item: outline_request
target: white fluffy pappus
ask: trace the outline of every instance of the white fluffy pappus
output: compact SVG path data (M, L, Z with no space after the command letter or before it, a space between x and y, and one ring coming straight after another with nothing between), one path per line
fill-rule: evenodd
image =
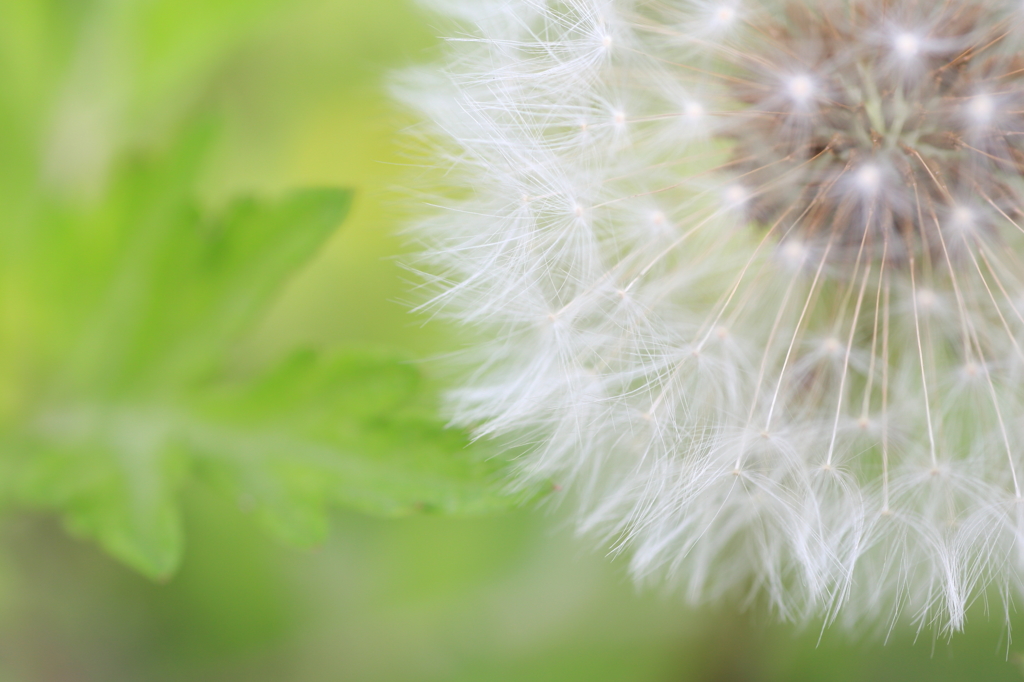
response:
M556 480L578 501L580 529L601 534L629 555L637 577L664 576L697 602L723 597L767 603L782 619L891 625L901 620L960 630L970 603L995 589L1008 607L1024 583L1024 57L1024 4L970 0L432 0L461 21L445 67L409 73L397 91L419 112L449 188L443 206L415 228L423 247L419 269L432 293L426 308L475 329L469 376L451 398L456 422L529 449L519 462L521 481Z

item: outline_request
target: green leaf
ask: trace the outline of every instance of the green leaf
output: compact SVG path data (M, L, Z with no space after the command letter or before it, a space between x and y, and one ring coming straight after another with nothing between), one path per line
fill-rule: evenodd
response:
M319 544L327 533L329 509L340 505L384 516L419 512L474 513L509 507L519 498L501 493L500 462L491 461L460 432L446 429L424 406L428 405L416 366L380 353L299 353L270 369L238 377L231 354L294 272L310 260L343 219L352 200L347 190L303 189L273 201L242 199L217 212L202 210L190 200L216 128L204 121L187 130L162 159L126 162L101 200L85 207L46 197L37 204L25 229L10 241L0 282L0 367L10 369L0 380L0 498L13 505L61 512L71 533L94 539L120 560L159 580L173 574L185 546L177 501L181 487L204 480L249 509L275 534L302 545Z
M256 510L276 533L302 544L318 544L326 531L326 509L337 504L384 516L429 511L448 513L480 512L509 507L511 499L497 492L499 464L483 459L481 451L471 448L464 435L418 413L414 402L420 392L420 376L414 367L391 357L364 353L349 353L327 357L306 353L295 356L274 371L250 383L228 386L204 394L194 413L202 416L189 435L189 448L197 454L206 474L245 506Z

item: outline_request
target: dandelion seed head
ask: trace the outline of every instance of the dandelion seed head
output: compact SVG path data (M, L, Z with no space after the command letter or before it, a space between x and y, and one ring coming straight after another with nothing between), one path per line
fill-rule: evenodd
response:
M661 576L693 600L761 600L782 619L886 625L900 619L952 630L963 627L967 605L992 585L1007 599L1020 597L1024 576L1024 203L1024 6L995 0L899 3L882 0L477 0L473 5L437 0L463 22L446 68L412 74L400 94L423 113L426 138L445 177L439 201L451 209L425 219L414 233L424 243L419 268L434 295L423 307L478 330L467 377L450 398L455 421L528 451L518 462L521 484L556 478L577 508L579 526L630 553L638 580Z

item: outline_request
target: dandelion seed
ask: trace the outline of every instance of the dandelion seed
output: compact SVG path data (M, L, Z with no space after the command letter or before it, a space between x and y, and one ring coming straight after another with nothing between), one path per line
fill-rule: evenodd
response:
M748 190L743 186L739 184L731 184L725 188L722 193L724 201L729 207L736 208L740 208L744 206L750 198Z
M882 175L880 169L875 165L869 163L860 168L856 174L856 182L858 186L865 194L873 196L880 188L880 184L882 180Z
M899 57L906 60L910 60L917 56L921 48L920 41L916 36L910 33L901 33L894 39L894 48Z
M995 103L991 97L987 95L979 95L972 98L968 106L968 115L973 122L980 125L986 124L990 122L995 112Z
M521 482L556 478L578 505L580 526L631 552L636 577L665 576L693 599L761 599L782 618L890 624L899 618L959 630L970 602L992 585L1009 600L1024 588L1024 499L1021 495L1024 437L1024 21L1019 5L991 0L898 3L887 0L479 0L473 5L437 0L466 21L444 76L419 72L402 93L435 126L430 135L449 182L462 182L448 201L452 208L422 222L423 273L436 290L427 306L484 332L464 384L451 397L455 420L529 450L520 463Z
M714 15L716 23L722 26L726 26L732 23L736 18L736 10L732 7L726 6L720 8L715 11Z
M787 89L792 99L796 104L803 105L809 102L813 96L815 91L814 82L810 76L806 75L798 75L791 78L787 84Z

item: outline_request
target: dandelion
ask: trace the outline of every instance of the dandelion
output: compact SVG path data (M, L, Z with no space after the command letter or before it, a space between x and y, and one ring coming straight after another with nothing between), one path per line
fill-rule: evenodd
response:
M466 4L437 0L464 22L445 71L415 74L403 95L431 121L453 192L446 210L423 222L424 274L435 291L429 306L480 331L470 375L452 397L457 421L524 447L520 480L556 479L578 500L580 526L629 554L636 577L663 576L697 602L724 596L769 605L781 618L890 624L903 620L960 630L971 602L995 589L1009 605L1024 581L1024 4L973 0L479 0Z

